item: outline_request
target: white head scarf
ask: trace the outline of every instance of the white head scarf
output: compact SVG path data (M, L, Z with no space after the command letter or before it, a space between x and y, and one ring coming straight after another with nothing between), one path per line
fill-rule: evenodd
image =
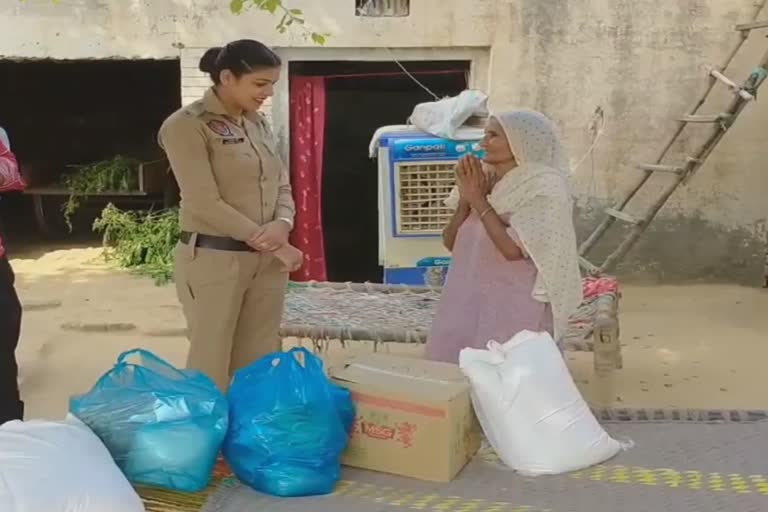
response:
M570 173L569 163L553 122L540 113L527 110L515 110L491 116L501 124L519 166L510 171L495 185L488 198L495 211L506 219L517 234L525 251L536 266L538 273L532 296L537 300L550 303L553 314L555 337L559 341L567 329L570 316L577 310L583 299L582 288L573 218L573 204L569 185ZM455 188L445 203L454 208L458 205L458 192Z

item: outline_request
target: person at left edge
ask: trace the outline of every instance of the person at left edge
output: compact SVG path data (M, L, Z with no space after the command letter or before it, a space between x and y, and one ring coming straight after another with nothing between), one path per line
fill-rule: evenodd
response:
M209 375L222 391L226 390L235 372L263 356L281 349L279 332L289 272L297 270L303 262L302 252L287 243L295 212L288 172L277 153L274 138L264 116L257 111L273 93L273 86L279 80L281 60L271 49L254 40L240 40L207 50L200 61L200 69L210 75L213 84L202 99L182 108L167 119L159 131L159 141L167 155L181 194L180 214L181 238L175 252L175 278L177 293L186 318L190 348L187 366Z
M15 354L21 330L22 308L15 289L15 277L7 257L6 250L0 235L0 425L6 422L23 419L24 411L24 404L21 400L18 382L18 366ZM10 148L10 142L5 131L0 127L0 192L10 192L23 190L26 186L21 176L17 160Z

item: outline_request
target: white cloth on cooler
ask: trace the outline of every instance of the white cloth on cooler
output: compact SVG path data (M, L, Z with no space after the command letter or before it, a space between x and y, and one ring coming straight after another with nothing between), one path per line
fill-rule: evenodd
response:
M471 383L473 404L479 421L489 442L504 463L519 472L530 476L559 474L582 469L606 461L628 446L611 438L599 424L579 392L552 337L547 333L523 331L503 345L490 341L487 350L465 349L460 353L460 367Z
M488 113L488 97L484 92L473 90L465 90L457 96L420 104L415 107L409 121L420 130L438 137L451 140L457 140L457 132L471 116L487 117Z
M22 422L16 421L0 426L0 512L144 512L145 508L140 498L119 469L98 437L84 424L71 415L63 422L37 421Z

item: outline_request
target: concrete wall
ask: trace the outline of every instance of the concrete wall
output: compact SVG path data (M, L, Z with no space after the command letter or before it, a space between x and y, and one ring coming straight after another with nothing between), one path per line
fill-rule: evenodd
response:
M225 0L64 0L56 7L48 0L29 0L25 4L4 1L0 7L0 55L15 58L181 57L185 102L196 97L208 82L196 72L196 60L203 48L241 37L257 37L273 45L289 60L336 59L391 60L390 47L397 58L467 58L472 59L474 84L490 91L493 107L527 106L542 110L561 124L574 161L579 161L593 142L588 125L597 106L605 112L605 130L595 149L576 172L580 232L584 236L600 217L601 211L639 176L631 164L654 159L663 141L674 128L671 118L685 110L706 81L703 65L719 65L738 36L732 25L750 19L755 0L591 0L587 3L552 0L413 0L409 18L375 19L355 17L353 0L285 0L293 6L303 8L312 30L333 34L325 48L316 48L296 30L282 36L273 30L275 20L259 12L233 17ZM764 263L768 146L763 143L768 107L762 100L749 107L694 180L676 193L646 236L629 257L622 271L642 276L670 279L707 277L759 284ZM768 46L761 33L754 35L728 73L735 81L742 81ZM283 140L287 133L286 88L275 97L274 120ZM695 126L674 153L677 158L691 151L706 128ZM721 90L706 110L715 113L730 99Z
M577 161L591 144L587 126L595 107L603 108L608 123L594 153L576 172L580 223L583 233L594 224L603 207L622 192L639 176L631 164L654 160L675 125L669 120L687 110L706 83L705 64L719 65L739 36L732 26L753 16L753 0L592 0L575 4L566 0L524 0L505 3L499 16L510 28L499 28L492 52L491 72L492 94L495 105L529 105L542 110L558 120L565 131L573 159ZM749 107L691 183L677 192L623 266L637 274L672 279L710 276L761 285L765 252L765 219L768 214L766 161L768 150L764 142L768 105L762 100ZM737 83L743 80L768 48L764 32L754 34L728 73ZM692 127L672 161L680 163L708 128ZM731 99L720 86L703 112L716 113ZM515 69L514 76L496 80L502 69ZM642 212L648 201L638 201L636 212ZM660 177L654 181L663 185L669 177ZM768 18L768 7L761 17Z

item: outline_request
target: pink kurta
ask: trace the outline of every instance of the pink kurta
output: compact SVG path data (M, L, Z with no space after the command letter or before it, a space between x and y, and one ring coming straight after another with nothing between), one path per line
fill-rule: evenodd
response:
M494 245L477 214L472 213L459 229L452 254L452 262L427 342L426 357L431 360L458 363L459 353L464 348L486 348L488 341L495 340L503 343L522 330L545 331L552 333L552 313L549 304L540 302L531 297L538 270L530 259L507 261ZM513 239L517 241L517 234L511 228L507 231Z

